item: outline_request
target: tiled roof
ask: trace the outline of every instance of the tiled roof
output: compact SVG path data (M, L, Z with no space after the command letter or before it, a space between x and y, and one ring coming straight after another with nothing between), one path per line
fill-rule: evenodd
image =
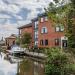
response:
M38 17L43 17L48 15L45 13L41 13L43 14L38 14Z
M38 19L38 17L35 18L30 21L37 21Z
M17 37L13 36L9 36L9 37L4 38L6 39L15 39Z
M17 28L19 29L26 28L27 27L31 27L32 25L32 23L31 23L24 25L20 27Z
M45 13L41 13L43 14L38 14L36 18L35 18L30 21L36 21L40 18L38 17L43 17L48 15Z

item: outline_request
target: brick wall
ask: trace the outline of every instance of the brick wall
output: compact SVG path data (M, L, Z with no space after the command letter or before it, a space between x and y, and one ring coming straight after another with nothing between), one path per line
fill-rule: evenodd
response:
M31 33L32 35L32 27L26 27L28 28L24 28L20 29L21 33L21 37L24 33Z
M21 38L24 34L25 33L30 33L32 37L33 35L32 29L33 30L32 26L28 26L30 27L25 27L21 29L19 29L20 31L19 30ZM31 48L32 46L32 41L30 46Z
M43 21L42 23L40 18L38 18L38 47L55 47L55 39L62 39L60 38L64 36L64 33L62 32L56 32L55 30L55 26L52 25L53 22L52 22L49 18L46 22L45 17L43 17ZM34 34L35 30L34 31L34 26L35 22L34 24L35 21L36 20L32 21L32 26L28 27L25 27L24 29L24 27L20 29L21 31L21 37L25 32L33 34L32 35L32 41L31 45L34 46L34 42L35 42L34 38ZM41 45L40 42L42 40L48 40L48 45ZM41 33L41 31L42 27L46 27L48 32L46 33ZM61 46L61 40L59 43L59 46Z
M38 30L39 32L38 37L39 35L38 40L38 47L55 47L55 39L60 38L65 35L64 34L63 32L56 32L55 30L55 26L52 25L52 22L49 18L48 21L45 21L45 18L44 21L45 22L41 22L39 18L39 23L38 27L39 25ZM47 38L48 42L48 45L44 46L46 45L40 45L40 40L46 40ZM47 27L48 32L46 33L41 33L42 26L43 27ZM61 43L60 44L61 46Z
M9 46L10 47L15 44L16 40L16 38L7 38L5 39L5 43L8 49Z

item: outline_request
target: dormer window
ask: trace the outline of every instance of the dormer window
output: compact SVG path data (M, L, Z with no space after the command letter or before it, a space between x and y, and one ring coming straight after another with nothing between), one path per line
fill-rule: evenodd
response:
M42 16L41 21L42 22L44 22L44 18Z
M45 20L46 21L48 21L48 17L46 15Z

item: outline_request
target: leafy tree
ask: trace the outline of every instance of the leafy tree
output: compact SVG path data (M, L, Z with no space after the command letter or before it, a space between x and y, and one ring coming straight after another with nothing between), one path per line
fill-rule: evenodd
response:
M47 15L48 13L48 17L53 21L53 25L58 25L56 24L60 25L59 24L61 25L62 23L65 27L65 33L67 34L65 34L68 38L68 47L71 48L75 48L75 1L73 0L68 0L68 2L65 2L65 0L52 0L55 1L50 3L48 8L46 10L45 8Z
M32 38L30 33L26 33L22 36L21 40L22 44L26 46L28 49L30 44L31 44L31 40Z
M68 14L67 24L68 26L67 30L69 31L67 31L68 37L68 46L71 48L75 48L75 21L74 23L75 17L75 1L73 0L71 0L70 7Z
M20 45L20 38L18 37L16 37L16 44L19 45Z
M66 34L65 34L68 38L68 48L70 49L71 48L75 48L75 0L69 0L68 3L64 3L66 2L64 0L58 1L60 0L52 0L55 1L50 3L48 8L46 9L45 9L48 16L53 22L54 27L56 24L63 24L65 26L65 30ZM74 75L75 73L75 62L71 61L74 59L72 57L74 56L69 56L69 54L67 53L65 53L59 49L55 48L57 49L52 48L54 49L50 49L46 51L49 51L47 55L48 55L47 59L47 63L45 65L45 74L48 75Z

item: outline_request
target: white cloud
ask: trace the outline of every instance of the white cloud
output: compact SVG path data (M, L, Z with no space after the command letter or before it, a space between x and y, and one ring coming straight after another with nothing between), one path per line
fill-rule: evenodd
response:
M4 14L0 13L0 19L1 17L3 21L4 18L4 21L6 17L6 20L4 24L0 24L0 32L1 36L3 33L3 37L4 35L5 37L11 34L12 33L17 33L18 32L17 29L18 26L24 25L31 22L30 20L35 17L37 16L37 15L40 11L36 10L39 8L41 8L41 13L42 12L44 12L44 9L43 8L48 6L49 2L53 0L0 0L0 12L3 12L1 11L6 12ZM27 10L25 11L29 10L31 11L27 11L30 13L28 13L25 15L26 14L22 15L16 15L19 14L22 8L26 8ZM16 24L15 22L13 25L10 21L10 19L15 20L15 19L11 19L13 18L16 18ZM27 19L23 19L24 15L26 18ZM24 11L23 13L25 13Z
M0 19L10 19L11 17L5 14L0 14Z

